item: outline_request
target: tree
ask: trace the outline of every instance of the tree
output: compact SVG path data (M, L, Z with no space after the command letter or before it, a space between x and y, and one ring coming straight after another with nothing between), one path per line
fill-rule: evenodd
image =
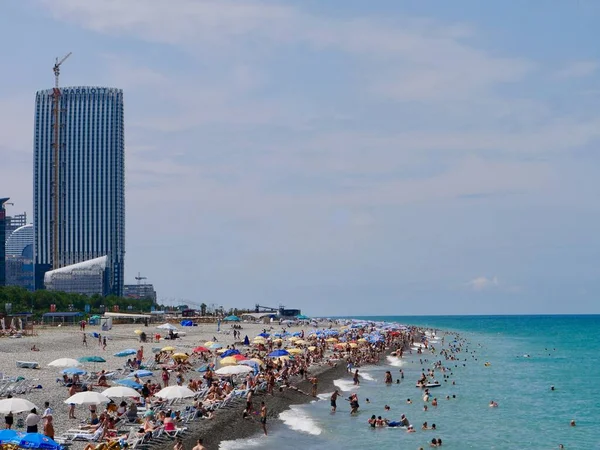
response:
M203 302L200 306L201 310L201 316L206 316L207 305L204 303Z

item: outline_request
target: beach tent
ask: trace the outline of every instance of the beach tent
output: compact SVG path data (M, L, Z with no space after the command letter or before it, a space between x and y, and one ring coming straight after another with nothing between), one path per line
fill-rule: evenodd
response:
M250 344L248 336L246 335L244 339L244 344L245 346L249 346Z
M181 326L186 327L192 327L194 325L192 320L182 320L180 323Z

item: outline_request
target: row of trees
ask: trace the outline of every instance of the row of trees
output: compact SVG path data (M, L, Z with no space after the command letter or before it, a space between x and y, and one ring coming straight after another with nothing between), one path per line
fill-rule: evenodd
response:
M112 296L105 297L96 295L90 297L78 294L43 290L31 292L19 287L9 286L0 288L0 308L6 313L9 304L11 312L32 312L37 316L50 311L51 305L55 305L56 311L85 311L85 305L90 305L91 313L100 313L104 311L112 311L117 304L121 312L149 312L154 302L150 299L131 299Z

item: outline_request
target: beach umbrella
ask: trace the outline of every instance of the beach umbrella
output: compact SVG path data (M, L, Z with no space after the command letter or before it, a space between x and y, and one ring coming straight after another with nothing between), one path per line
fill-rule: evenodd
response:
M288 340L289 341L293 342L300 339L298 336L291 336L293 337L289 337Z
M358 346L359 345L355 342L352 342L349 344L351 348L357 348Z
M115 381L115 383L120 385L129 387L133 389L140 389L144 386L142 384L138 383L133 380L129 379L123 379Z
M279 343L283 342L283 339L279 338L275 338L277 339L273 339L274 344L275 343Z
M227 349L221 354L221 358L222 358L238 354L240 354L239 350L235 349Z
M289 355L289 352L285 350L281 349L277 350L276 350L268 354L269 357L278 357L285 356Z
M259 366L264 366L265 364L261 359L257 358L253 358L248 361L253 361L259 364Z
M334 343L338 342L338 339L331 337L332 338L327 338L325 341L329 343Z
M166 346L162 348L161 351L169 352L170 351L175 351L176 349L175 347L171 346Z
M291 354L300 354L304 351L303 350L296 348L286 350Z
M185 398L192 397L196 395L196 393L187 387L183 386L173 385L175 386L168 386L164 388L154 395L160 398L167 399L167 400Z
M134 377L136 376L141 378L144 377L150 377L154 375L152 371L141 369L139 369L129 374L127 377Z
M107 403L111 400L104 395L98 392L90 391L83 391L75 394L64 401L64 403L68 404L72 403L80 405L96 405L102 403Z
M134 349L125 349L114 354L114 356L119 357L123 357L133 355L137 353L138 352Z
M217 374L220 375L238 375L248 373L253 371L253 368L245 365L236 365L234 366L228 366L222 367L214 372Z
M184 360L189 358L189 355L188 355L184 353L176 353L172 355L172 358L175 360Z
M196 372L206 372L209 368L209 366L208 365L204 365L194 370L198 371Z
M20 441L23 434L12 429L4 429L0 431L0 445L9 444L13 444L17 445Z
M231 357L226 357L224 358L219 361L222 366L231 365L235 365L237 364L237 360L234 357L230 356Z
M39 433L27 433L22 436L17 445L21 448L31 449L52 450L61 450L61 445L49 437Z
M105 362L107 361L103 358L99 356L83 356L85 357L81 357L77 360L81 363L91 362L94 363L100 363Z
M316 347L315 346L310 346L306 348L310 351L312 351L316 350Z
M134 334L139 335L143 333L143 331L139 329L135 329L137 330L134 330Z
M268 333L263 332L263 333L258 334L258 336L265 338L267 338L271 335Z
M0 400L0 413L3 414L14 413L27 412L34 408L37 408L35 404L34 404L28 400L22 398L18 398L9 398Z
M157 328L159 329L170 330L176 331L177 329L175 326L169 323L166 323L156 327Z
M55 367L75 367L80 365L80 362L75 359L71 358L59 358L49 363L48 366Z
M194 353L198 353L209 352L211 351L207 348L203 346L199 346L193 349L193 351Z
M231 315L226 317L222 320L227 321L240 321L240 318L234 315Z
M222 348L223 346L223 345L217 342L214 342L208 347L213 350Z
M216 353L220 355L224 353L224 352L228 350L225 348L220 348L216 350Z
M244 344L245 346L249 346L250 344L248 336L245 336L244 340Z
M243 355L239 354L236 354L231 356L232 357L238 361L238 362L244 360L249 359Z
M264 344L266 343L266 339L261 337L257 337L253 339L253 344Z
M134 389L130 387L124 386L113 386L103 391L102 394L110 398L115 398L136 397L140 397L141 394Z
M299 339L294 342L295 345L305 345L307 342L305 340Z
M203 344L207 347L210 347L215 341L207 341Z
M68 368L61 371L62 374L75 375L83 375L87 373L87 371L80 368L74 367L70 368Z

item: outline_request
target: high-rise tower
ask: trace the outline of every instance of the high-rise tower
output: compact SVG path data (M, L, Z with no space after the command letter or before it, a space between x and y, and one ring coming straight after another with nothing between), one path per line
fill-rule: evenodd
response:
M44 287L44 275L46 271L104 256L108 257L109 293L122 296L124 277L125 229L124 167L124 120L123 93L120 89L101 87L62 87L57 101L56 89L38 91L36 95L34 149L34 243L35 287L39 289Z

